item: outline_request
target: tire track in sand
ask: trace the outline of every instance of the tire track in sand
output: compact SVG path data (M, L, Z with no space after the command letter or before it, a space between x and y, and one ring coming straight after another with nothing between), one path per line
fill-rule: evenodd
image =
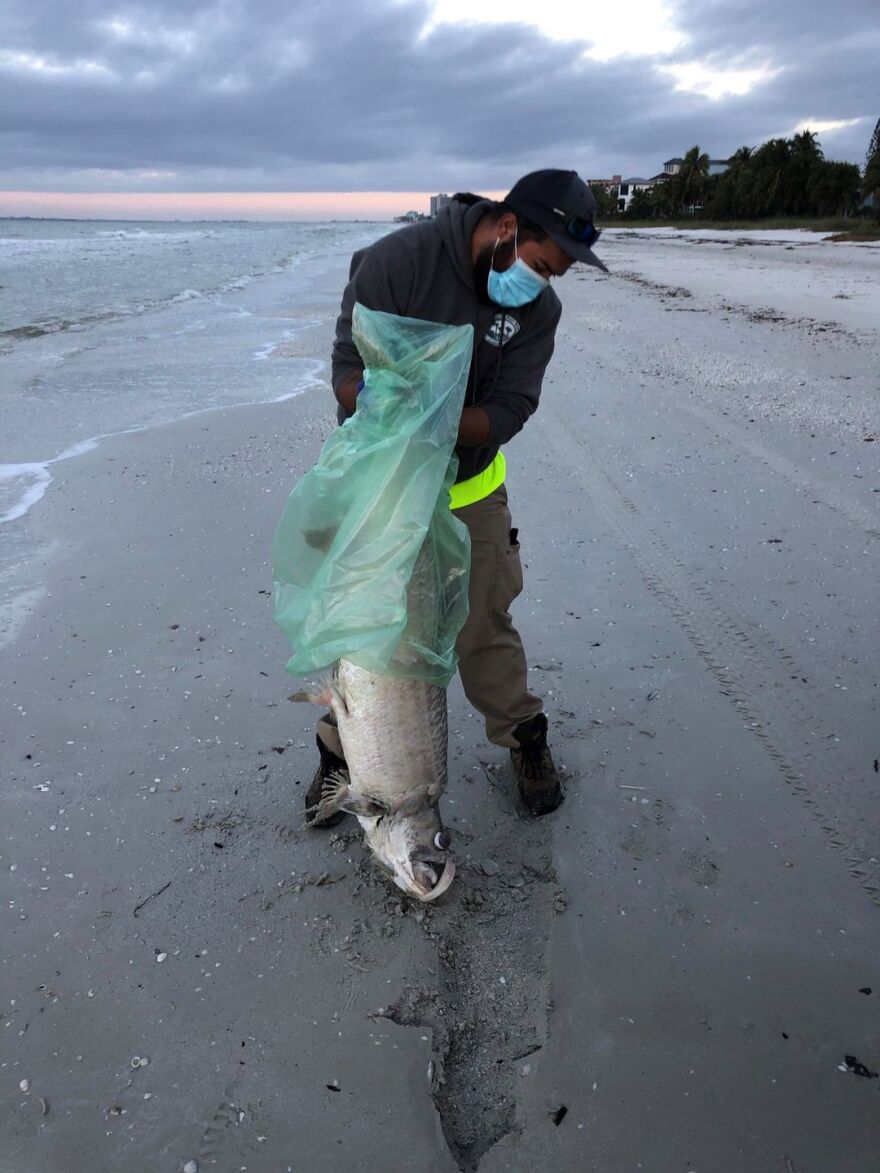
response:
M760 641L727 613L704 584L693 580L684 564L607 472L587 466L582 449L572 441L561 420L553 417L545 423L552 431L555 448L571 475L582 485L599 511L619 535L650 593L671 613L719 687L740 716L747 730L760 742L791 789L820 826L829 843L843 854L850 874L880 908L880 867L868 815L854 809L851 786L857 771L839 755L835 733L827 724L821 697L807 681L791 652L761 633ZM837 794L844 794L845 802L835 803Z

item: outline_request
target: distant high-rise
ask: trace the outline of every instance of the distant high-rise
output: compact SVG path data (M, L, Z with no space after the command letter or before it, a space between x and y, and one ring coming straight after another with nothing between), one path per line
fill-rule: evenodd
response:
M437 215L439 211L450 203L450 198L448 194L443 193L430 197L430 213L432 217Z

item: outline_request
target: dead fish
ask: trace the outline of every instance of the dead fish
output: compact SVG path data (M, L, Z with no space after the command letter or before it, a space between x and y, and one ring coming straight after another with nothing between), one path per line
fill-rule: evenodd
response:
M376 674L343 659L336 664L331 682L323 692L296 694L296 698L330 705L336 717L349 774L329 779L315 813L320 819L342 810L355 814L364 830L367 844L400 888L422 901L434 900L450 887L456 870L450 853L451 833L443 825L437 804L447 784L447 705L445 688L418 680Z

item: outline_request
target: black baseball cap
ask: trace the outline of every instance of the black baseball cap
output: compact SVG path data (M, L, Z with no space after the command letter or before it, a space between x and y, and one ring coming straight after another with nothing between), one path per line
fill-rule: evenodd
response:
M597 203L589 188L574 170L545 169L530 173L520 179L504 199L504 203L543 229L560 248L575 260L586 262L607 272L607 267L592 251L591 246L599 239L600 231L593 226Z

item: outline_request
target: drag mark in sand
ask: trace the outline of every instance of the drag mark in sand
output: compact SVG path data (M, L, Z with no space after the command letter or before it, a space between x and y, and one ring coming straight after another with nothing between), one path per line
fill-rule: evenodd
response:
M835 848L842 850L851 875L880 908L880 866L869 812L860 810L853 796L853 771L836 750L837 740L823 719L824 705L791 654L762 632L753 636L727 614L704 584L692 581L684 565L607 472L584 465L583 454L558 419L551 423L557 452L620 536L647 588L670 612L738 714L747 730L761 742L771 759ZM811 785L822 782L827 797L818 798Z
M434 1053L428 1073L431 1093L451 1155L463 1173L475 1173L485 1153L516 1127L517 1085L532 1072L527 1057L540 1050L547 1038L550 1003L550 983L546 953L554 914L565 906L558 898L550 849L550 828L546 821L521 817L509 797L512 781L502 789L502 773L496 782L488 772L502 804L491 835L481 842L482 862L460 863L451 899L415 911L427 937L436 944L441 978L437 988L413 987L380 1014L398 1024L431 1029Z

